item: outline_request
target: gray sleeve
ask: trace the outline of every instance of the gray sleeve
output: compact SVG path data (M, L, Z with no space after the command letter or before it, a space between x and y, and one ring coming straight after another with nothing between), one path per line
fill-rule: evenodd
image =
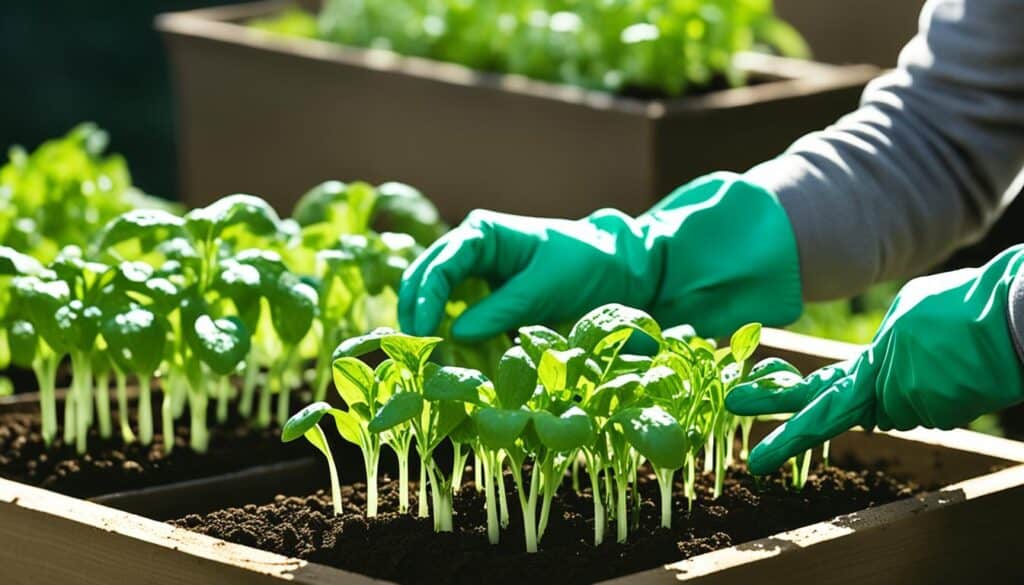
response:
M898 68L872 82L863 93L860 108L824 130L801 138L779 157L749 170L746 178L777 193L792 222L798 243L805 300L822 300L855 294L875 282L912 275L929 267L956 249L981 237L1024 183L1024 0L929 0L921 15L919 33L901 52Z

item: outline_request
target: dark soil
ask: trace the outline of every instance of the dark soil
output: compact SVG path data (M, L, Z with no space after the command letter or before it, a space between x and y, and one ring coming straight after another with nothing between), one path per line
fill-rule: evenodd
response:
M641 522L625 545L615 544L615 526L610 524L603 546L593 547L592 503L588 491L578 494L564 487L556 497L550 523L538 554L525 554L516 492L507 477L511 524L496 547L487 543L484 499L470 483L463 486L455 501L455 532L446 534L434 534L431 522L397 512L397 482L381 484L381 515L374 519L363 518L364 484L344 487L345 514L333 517L329 495L322 492L308 497L277 497L272 504L222 510L204 516L191 515L173 522L178 526L238 543L402 583L456 583L497 585L531 583L587 583L620 576L763 537L911 495L917 488L876 472L818 468L803 491L792 490L783 474L763 479L759 485L741 469L730 470L723 496L714 502L710 498L714 477L708 474L698 480L698 499L691 514L687 514L681 483L676 488L672 531L658 528L660 515L656 483L652 477L641 478Z
M210 415L210 440L208 452L203 455L195 452L188 447L188 417L179 420L176 426L175 447L169 455L164 452L162 435L157 431L152 446L143 446L137 443L126 445L121 441L115 413L113 438L102 441L94 428L89 440L89 453L80 457L72 446L67 446L59 436L52 447L47 448L42 440L39 414L0 414L0 477L42 487L77 497L87 497L216 475L258 465L309 456L309 447L298 442L282 445L278 429L251 429L239 418L234 418L221 426L213 425L214 417ZM153 422L159 427L159 418Z

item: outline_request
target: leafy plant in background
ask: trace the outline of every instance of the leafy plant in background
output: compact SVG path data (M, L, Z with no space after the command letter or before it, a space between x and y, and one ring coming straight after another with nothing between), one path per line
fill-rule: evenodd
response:
M99 158L106 137L85 125L61 141L45 145L27 160L16 160L3 170L5 196L51 198L38 210L40 222L53 221L48 206L64 202L69 211L96 218L118 209L87 246L64 245L76 232L59 233L60 239L39 239L61 248L44 261L25 253L48 256L49 245L25 246L24 251L0 245L0 367L9 363L34 369L40 386L44 441L52 444L58 433L55 391L56 369L63 359L71 361L72 389L65 401L64 440L85 454L90 431L95 425L102 439L113 435L109 380L115 381L121 440L150 443L156 434L152 415L151 380L158 380L162 398L159 409L165 453L174 449L174 423L189 408L191 448L201 452L207 448L210 430L206 420L209 401L215 399L217 423L227 421L237 386L241 386L239 410L258 427L273 422L272 396L277 396L276 419L282 423L291 416L290 395L303 382L307 368L330 377L332 349L343 336L364 332L368 326L397 324L395 288L401 273L418 251L446 229L428 199L408 185L327 182L304 196L293 218L283 219L261 198L235 194L181 216L172 209L128 208L118 189L83 186L90 181L109 186L106 175L124 167L119 158ZM138 384L137 434L133 429L128 397L129 378ZM316 379L321 397L328 382ZM379 227L409 232L376 232Z
M263 31L290 36L315 37L347 45L392 50L402 54L455 62L477 69L517 74L589 88L617 92L639 91L673 96L710 86L719 78L735 85L744 83L743 73L732 64L735 53L755 49L775 50L790 56L807 56L807 47L796 31L773 15L771 3L763 0L703 0L688 2L631 1L593 2L578 0L520 0L516 2L449 0L426 2L419 0L327 0L317 18L294 7L273 18L256 19L250 25Z
M746 450L750 420L731 415L724 407L725 397L738 383L755 381L766 391L777 391L802 379L795 367L776 357L752 363L751 358L759 342L760 326L753 323L735 332L728 347L719 348L686 326L664 330L645 312L612 303L583 316L565 336L541 325L521 328L517 344L504 351L490 377L479 370L455 365L439 366L427 361L442 340L437 337L413 337L385 328L342 342L335 352L335 380L348 411L313 405L310 411L334 414L341 435L362 446L371 491L375 493L377 454L372 445L390 444L399 455L400 470L408 465L408 443L413 440L423 468L419 488L420 514L432 513L435 531L452 531L452 492L461 480L468 448L481 472L490 542L498 543L507 515L503 477L506 466L513 479L519 500L527 551L536 551L548 527L554 495L568 483L577 488L580 463L588 475L594 506L595 545L602 543L608 522L615 522L617 540L624 543L639 520L639 472L646 464L654 472L661 490L661 526L672 525L672 488L677 471L684 469L685 494L693 505L696 459L701 454L715 475L714 499L720 496L727 467L733 462L731 446L739 434ZM624 354L625 345L632 335L648 336L658 348L652 357ZM439 469L432 455L445 439L452 445L455 463L451 475ZM285 441L309 430L310 413L304 410L286 425ZM795 467L794 487L802 487L809 471L809 454ZM372 354L379 349L388 357L374 369L355 358ZM403 490L409 474L400 472ZM426 510L428 485L432 512ZM380 443L372 443L372 434L378 434Z

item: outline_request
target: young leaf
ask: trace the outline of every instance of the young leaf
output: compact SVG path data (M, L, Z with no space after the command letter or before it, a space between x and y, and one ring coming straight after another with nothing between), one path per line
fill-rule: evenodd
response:
M544 326L537 325L519 328L519 339L525 351L535 363L539 363L543 352L549 349L552 349L560 351L569 349L568 340L563 336L557 332Z
M443 340L439 337L415 337L397 333L381 339L381 349L396 362L404 366L410 371L417 374L426 362L434 348Z
M21 253L13 249L6 246L0 246L0 276L39 276L44 275L47 271L35 258Z
M496 396L499 404L502 408L512 410L517 409L528 401L533 394L537 384L537 372L531 360L521 346L515 346L506 351L499 362L495 387Z
M333 353L333 359L337 360L342 357L359 357L377 350L381 348L381 343L383 339L398 334L394 329L387 327L379 327L363 335L347 339L339 344Z
M446 231L446 227L441 221L437 209L432 202L416 189L403 183L391 182L379 185L376 189L377 195L373 212L375 223L383 230L407 233L423 246L429 245Z
M94 241L93 252L100 253L123 242L134 239L140 240L149 239L156 241L166 241L184 237L184 220L180 217L163 210L155 209L135 209L126 212L107 223Z
M294 275L286 274L277 283L274 294L268 299L270 302L272 322L275 330L283 343L287 345L296 345L303 339L308 332L315 316L318 301L316 291L310 286L298 280Z
M582 317L571 330L568 339L571 346L582 348L592 354L598 354L608 347L624 344L634 331L642 332L660 344L663 342L660 326L651 316L641 310L614 303L596 308Z
M326 222L328 218L328 209L337 202L344 200L347 187L345 183L332 180L319 184L302 196L297 202L291 217L303 227L314 224Z
M243 323L239 318L231 316L215 320L208 315L203 314L196 319L192 327L194 335L193 339L196 345L193 349L198 357L216 373L223 376L232 373L248 354L250 347L250 336Z
M288 419L282 428L282 433L281 438L283 442L291 442L303 436L315 426L316 426L323 416L333 409L327 402L315 402L305 407Z
M193 210L184 217L185 226L196 239L207 240L220 236L223 231L235 225L245 225L252 234L259 235L268 235L280 232L281 222L277 214L267 202L257 197L243 194L236 194L223 197L203 208Z
M353 411L345 411L331 408L330 412L333 416L339 434L348 442L358 445L362 445L363 441L363 437L360 431L360 417Z
M541 443L549 449L558 452L565 452L592 444L596 437L596 431L590 416L577 406L573 406L558 416L546 411L535 412L533 416L533 427Z
M586 352L581 348L573 348L565 351L561 351L550 349L543 352L537 371L537 376L542 385L550 392L573 388L583 371L587 357Z
M424 396L427 400L434 401L445 400L481 404L480 388L491 383L480 371L472 369L446 366L432 371L424 380Z
M736 362L743 362L752 356L760 342L761 324L757 323L750 323L742 327L734 333L730 341L730 346L732 355Z
M481 442L486 448L493 449L512 448L530 421L531 415L528 411L503 409L484 407L475 412L473 416Z
M368 430L373 433L379 433L410 420L420 415L424 407L424 401L422 396L415 392L401 392L392 395L389 401L380 408L368 426Z
M359 359L350 357L343 357L334 360L332 367L334 383L339 394L346 404L350 406L357 404L368 404L375 382L375 375L373 370Z
M644 408L634 407L621 410L610 419L610 423L619 427L628 442L657 468L670 469L679 469L684 463L689 447L686 433L679 424L677 420L658 406Z
M163 320L148 310L140 308L134 308L125 312L117 314L105 321L102 328L102 334L110 350L110 355L121 371L146 376L152 375L158 368L163 358L167 337L167 328Z

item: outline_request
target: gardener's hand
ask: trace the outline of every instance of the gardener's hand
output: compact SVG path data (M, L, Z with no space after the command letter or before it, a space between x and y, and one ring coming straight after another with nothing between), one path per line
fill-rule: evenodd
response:
M1011 300L1011 288L1024 260L1024 245L1006 251L982 268L961 270L912 280L901 290L870 346L856 359L817 371L795 387L771 391L754 383L736 387L726 398L726 407L738 415L797 412L753 449L748 460L751 472L761 474L770 472L792 457L857 425L870 428L906 430L920 425L948 429L968 423L979 415L1024 401L1024 375L1013 332L1024 328L1015 318L1011 328L1010 309L1024 302Z
M431 246L404 274L399 294L399 320L404 331L426 336L436 331L451 290L468 276L484 277L496 287L494 293L465 312L452 327L454 336L464 339L482 339L522 325L575 319L596 306L616 302L648 310L665 326L687 322L705 336L725 335L748 321L784 324L798 317L802 305L795 238L784 211L772 194L731 174L722 173L702 178L676 191L655 208L636 219L605 209L581 220L542 219L474 211L464 223Z

